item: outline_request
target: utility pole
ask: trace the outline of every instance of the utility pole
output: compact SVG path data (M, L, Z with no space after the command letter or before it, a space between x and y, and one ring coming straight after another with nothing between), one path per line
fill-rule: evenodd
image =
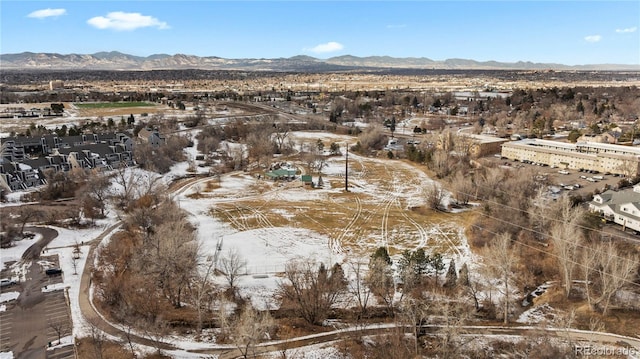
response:
M346 149L346 153L345 170L345 191L348 192L348 153L348 143L345 144Z

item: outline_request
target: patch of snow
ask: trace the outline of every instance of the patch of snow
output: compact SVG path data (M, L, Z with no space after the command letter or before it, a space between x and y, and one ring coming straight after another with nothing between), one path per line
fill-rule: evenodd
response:
M31 239L23 239L15 241L13 246L8 248L2 248L2 254L0 257L0 268L5 270L7 262L17 262L21 260L22 256L27 249L41 239L41 235L37 235Z
M13 352L11 351L9 352L0 352L0 359L13 359L14 357Z
M6 305L2 304L1 306L0 304L0 312L2 312L6 311Z
M525 307L533 303L534 299L538 297L545 293L548 289L554 285L555 285L555 282L551 281L543 283L539 286L528 295L527 296L522 302L522 306Z
M339 341L332 341L324 343L315 344L297 348L291 348L286 351L286 357L310 359L346 359L337 348ZM282 353L280 352L271 352L263 356L266 358L273 359L282 358Z
M43 293L56 291L63 290L67 287L65 284L66 283L57 283L50 285L46 285L41 289Z
M15 300L19 297L20 293L18 292L12 291L14 292L8 292L0 293L0 303L3 303Z
M526 324L535 324L545 322L552 322L556 318L558 314L557 310L551 307L547 302L543 304L539 305L531 308L521 314L515 322Z
M60 338L60 341L55 340L51 342L53 345L49 347L47 347L47 351L55 350L55 349L64 347L75 344L74 343L74 337L71 335Z

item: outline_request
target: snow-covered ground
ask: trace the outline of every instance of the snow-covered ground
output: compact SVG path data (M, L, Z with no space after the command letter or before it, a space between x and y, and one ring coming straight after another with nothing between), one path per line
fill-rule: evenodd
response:
M356 253L344 252L339 246L331 245L330 237L310 229L287 226L274 226L265 218L257 228L239 229L211 215L211 208L218 203L227 203L249 198L260 198L267 203L271 201L299 202L324 200L329 194L339 192L341 188L331 188L329 181L330 177L340 178L344 173L344 155L330 158L322 171L326 180L324 189L314 190L303 189L301 185L268 186L261 189L254 177L245 173L233 173L222 175L213 196L197 197L193 193L204 191L206 180L197 181L189 188L174 194L174 199L190 214L190 221L197 226L199 239L205 259L211 260L219 248L221 257L230 250L235 250L247 261L246 274L239 278L238 285L241 295L251 298L253 304L258 308L271 309L278 307L273 295L282 279L276 274L282 272L286 264L297 258L312 259L317 263L322 262L329 266L335 263L343 263ZM358 164L359 170L349 177L353 184L352 191L387 201L395 197L403 198L405 208L424 204L420 186L433 181L422 172L403 162L372 159L350 154L350 160ZM86 336L89 327L81 313L78 300L80 293L80 275L85 265L89 248L85 243L98 236L117 220L115 211L109 210L107 220L99 221L96 228L81 230L72 230L54 227L60 235L50 243L46 250L48 255L59 254L61 268L65 272L63 287L67 287L71 301L71 313L74 326L73 335L79 337ZM368 166L383 166L409 173L411 178L396 181L381 194L380 182L366 176ZM318 140L341 143L344 151L344 143L355 144L355 137L315 132L293 132L291 137L299 142L312 142ZM207 343L197 343L185 336L171 340L180 350L170 353L176 357L193 358L198 356L183 351L194 348L214 348L217 344ZM308 358L335 357L336 351L325 344L315 347L295 350L298 356ZM462 239L453 255L459 267L474 260L465 239L462 229L457 229ZM184 162L173 166L160 182L168 183L171 179L186 176L189 163ZM129 169L125 176L135 176L139 182L149 185L154 182L156 175L137 169ZM3 264L6 258L19 259L23 251L38 239L35 238L2 255ZM77 244L82 251L77 262L77 274L73 274L73 250ZM192 162L198 154L196 146L185 149ZM284 216L291 215L293 209L277 208ZM433 233L425 231L423 236L436 236L441 229L433 229ZM121 185L114 184L112 190L116 192L123 190ZM196 166L198 172L207 172L209 168ZM103 241L108 241L111 236L106 236ZM345 266L345 271L349 276L350 272ZM222 283L224 278L216 278Z
M14 265L17 266L21 265L17 262L20 261L23 254L29 247L41 239L41 235L37 235L30 239L24 239L15 241L13 246L8 248L2 248L0 258L0 268L4 270L9 262L16 262Z

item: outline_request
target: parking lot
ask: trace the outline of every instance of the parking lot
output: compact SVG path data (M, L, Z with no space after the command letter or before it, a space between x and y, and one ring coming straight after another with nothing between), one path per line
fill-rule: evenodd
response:
M618 177L609 174L582 172L578 170L555 168L532 163L526 163L495 157L485 157L484 160L509 168L516 170L523 168L530 168L538 172L540 179L545 179L547 184L552 187L558 194L562 193L566 193L583 196L590 195L597 191L601 192L606 188L615 188L623 177Z
M55 256L41 257L39 261L33 261L27 273L25 282L3 288L3 292L19 292L19 297L15 300L5 303L6 310L0 313L0 351L12 351L15 357L44 358L54 358L58 359L74 357L74 347L71 345L54 350L45 350L50 346L57 344L58 339L72 334L72 324L68 302L65 291L59 284L63 282L64 273L49 275L45 273L45 268L55 268L59 265L57 255Z

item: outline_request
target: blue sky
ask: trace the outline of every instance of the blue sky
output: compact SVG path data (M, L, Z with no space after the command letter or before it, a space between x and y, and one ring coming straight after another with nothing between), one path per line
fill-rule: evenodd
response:
M462 58L483 61L491 60L507 62L526 61L573 65L610 63L625 64L640 64L640 0L618 1L343 1L177 1L173 0L155 1L62 1L0 0L0 53L36 52L79 53L86 54L113 50L140 56L162 53L235 58L272 58L305 55L323 58L348 54L356 56L386 55L396 57L426 57L436 60Z

